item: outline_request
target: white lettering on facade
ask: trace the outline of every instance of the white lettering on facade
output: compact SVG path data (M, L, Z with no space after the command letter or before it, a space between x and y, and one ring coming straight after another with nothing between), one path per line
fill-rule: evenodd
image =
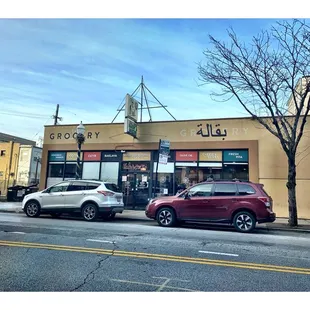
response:
M188 136L187 135L187 133L185 129L183 129L180 131L180 135L184 137Z
M195 129L191 129L191 135L192 137L196 135L196 130Z
M232 128L232 135L238 135L238 130L239 132L238 128Z

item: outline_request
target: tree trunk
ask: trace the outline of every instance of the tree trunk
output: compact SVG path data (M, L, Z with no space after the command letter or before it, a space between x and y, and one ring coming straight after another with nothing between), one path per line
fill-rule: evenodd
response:
M296 168L295 157L292 159L291 157L288 161L288 181L286 185L288 189L288 196L289 216L289 226L293 227L298 225L297 211L296 192Z

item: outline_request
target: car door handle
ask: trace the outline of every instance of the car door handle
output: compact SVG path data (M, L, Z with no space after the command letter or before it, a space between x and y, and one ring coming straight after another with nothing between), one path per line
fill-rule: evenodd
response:
M209 203L209 200L203 200L203 203Z

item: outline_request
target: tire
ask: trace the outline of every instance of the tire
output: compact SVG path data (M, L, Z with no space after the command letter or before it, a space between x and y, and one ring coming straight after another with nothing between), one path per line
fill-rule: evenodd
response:
M87 203L82 209L82 217L87 221L95 221L97 219L98 215L98 209L96 205L92 203Z
M240 211L234 216L233 220L233 224L235 228L238 232L247 233L248 233L252 232L255 228L256 224L256 220L254 216L250 213L246 211Z
M58 218L63 214L61 213L50 213L51 217L54 218Z
M41 212L41 208L39 203L36 201L31 201L27 203L25 207L25 212L28 217L39 217Z
M157 214L156 219L159 225L165 227L172 227L176 225L177 221L175 213L173 209L168 207L167 207L159 210Z
M104 214L100 217L102 217L102 219L107 220L113 220L115 218L116 214L115 213L112 213L108 214Z

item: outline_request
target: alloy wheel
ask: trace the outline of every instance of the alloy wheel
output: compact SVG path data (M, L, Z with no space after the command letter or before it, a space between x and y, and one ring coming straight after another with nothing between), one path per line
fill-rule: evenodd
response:
M94 206L86 206L83 213L84 213L84 218L88 220L92 220L94 219L96 215L96 211Z
M252 221L251 217L246 214L241 214L237 217L236 222L236 224L241 231L246 231L250 230L253 226L253 219Z
M38 208L37 204L33 203L30 203L27 207L27 212L29 216L35 216L38 212Z
M167 210L162 210L164 211L161 211L159 215L159 219L160 223L164 226L166 226L170 224L172 220L172 216L171 212Z

